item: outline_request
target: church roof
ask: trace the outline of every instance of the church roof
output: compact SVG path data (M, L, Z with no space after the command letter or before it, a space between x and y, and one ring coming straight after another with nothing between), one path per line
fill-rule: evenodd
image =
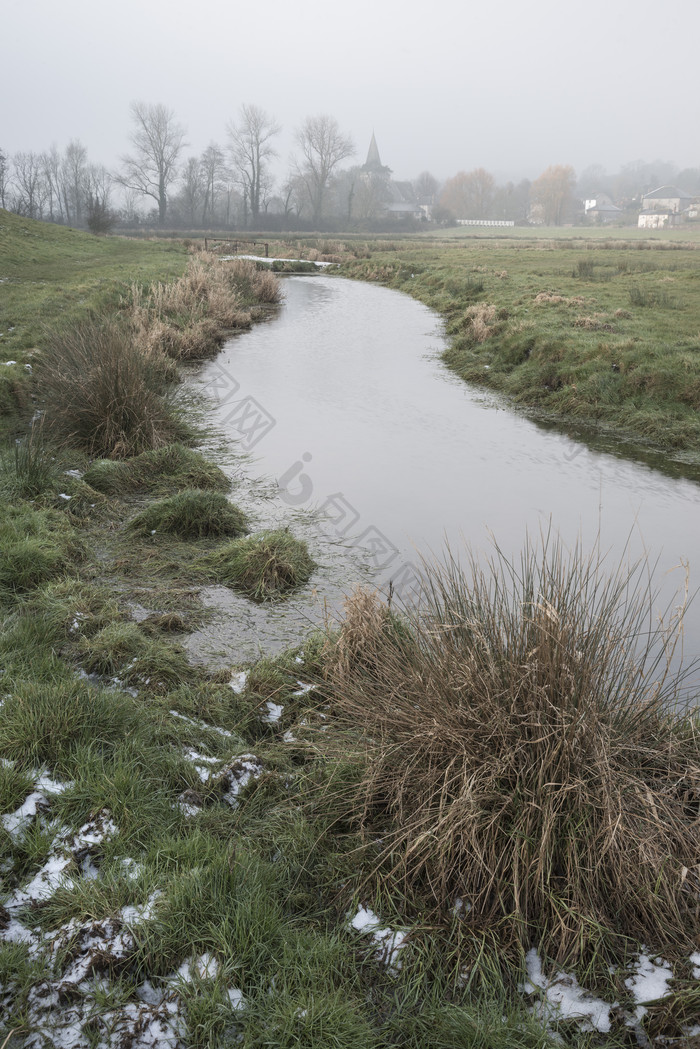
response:
M383 167L381 161L374 133L373 132L365 164L365 169L378 169Z

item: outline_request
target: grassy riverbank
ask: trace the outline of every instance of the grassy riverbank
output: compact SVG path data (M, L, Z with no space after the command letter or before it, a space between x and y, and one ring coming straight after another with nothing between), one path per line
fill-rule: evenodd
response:
M270 531L239 502L237 484L198 449L197 414L179 394L177 367L213 352L223 332L261 319L276 297L276 278L251 266L187 257L182 248L143 245L137 287L116 257L124 247L14 218L32 238L34 264L54 275L37 300L58 307L65 283L70 323L34 328L30 261L13 293L13 381L0 474L0 1039L9 1047L298 1047L324 1049L548 1047L556 1035L575 1046L628 1046L661 1034L687 1038L699 1011L698 900L700 760L696 722L670 710L683 682L663 675L664 638L648 648L645 677L637 644L644 631L645 598L624 578L609 582L582 556L569 562L554 544L472 581L450 564L431 576L424 619L398 617L362 590L349 600L345 623L280 656L214 671L190 663L180 642L207 619L197 592L213 578L257 600L278 600L280 590L313 582L313 557L285 529ZM96 283L78 302L83 247ZM1 241L0 276L13 264Z
M368 243L367 256L346 261L340 272L359 279L375 281L410 293L443 315L451 342L444 359L463 379L505 394L515 402L570 425L602 427L623 437L698 461L700 457L700 286L697 245L671 240L585 238L571 236L552 238L455 237L441 242L395 242L388 251Z

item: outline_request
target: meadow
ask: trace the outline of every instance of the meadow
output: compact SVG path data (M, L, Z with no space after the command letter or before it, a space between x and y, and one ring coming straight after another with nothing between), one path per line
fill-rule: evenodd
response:
M121 244L0 214L0 292L8 343L0 466L0 1045L11 1047L253 1047L483 1049L693 1044L700 1014L699 902L700 898L700 742L684 678L671 668L679 621L649 631L644 570L610 578L580 550L570 557L553 541L528 547L517 565L497 555L487 574L451 560L427 569L421 612L397 609L364 589L349 595L344 617L283 654L215 670L188 660L182 641L207 619L198 591L212 581L237 589L251 601L282 601L288 589L313 584L314 556L286 529L269 530L239 499L244 460L209 451L205 415L186 393L182 370L214 353L224 336L266 317L280 296L276 277L250 263L222 263L175 242ZM450 246L383 246L381 258L398 283L405 251L451 252ZM505 288L509 278L469 269L455 280ZM307 244L307 253L340 254L338 246ZM445 270L433 290L449 305ZM347 268L379 265L372 252ZM14 257L17 243L33 245L24 259Z

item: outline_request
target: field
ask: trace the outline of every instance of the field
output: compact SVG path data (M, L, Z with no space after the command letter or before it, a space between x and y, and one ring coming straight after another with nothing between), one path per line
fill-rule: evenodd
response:
M179 245L101 240L0 214L1 343L7 338L0 469L0 1041L4 1049L179 1049L236 1045L285 1049L529 1049L693 1045L699 1017L700 751L696 713L683 709L684 679L664 671L676 634L647 635L644 575L609 579L579 551L571 559L554 543L528 549L517 566L495 556L491 573L473 575L451 560L428 571L422 614L400 613L363 589L349 596L344 619L281 655L215 670L189 662L182 641L208 620L198 591L213 580L257 601L279 602L291 588L313 585L314 555L288 529L251 519L237 483L246 464L232 452L213 453L201 409L183 394L182 368L215 352L223 336L265 317L280 296L276 277L247 263L222 263ZM421 280L453 323L489 326L489 314L470 313L464 285L507 290L514 313L553 281L549 248L480 259L476 245L396 244L351 249L369 255L346 264L351 272L393 283ZM585 283L575 264L589 256L568 247L556 295ZM587 278L587 296L599 295L622 277L615 260L610 281ZM563 320L580 312L552 302L528 308ZM339 246L305 244L305 254L350 254ZM682 252L678 294L693 285ZM540 257L548 277L526 271ZM407 271L423 251L426 269Z
M696 464L700 459L700 272L696 242L681 240L676 231L653 240L632 233L625 240L595 231L577 237L572 230L555 231L499 236L452 231L441 240L379 242L363 247L351 245L340 272L357 279L370 280L408 292L442 314L451 343L444 360L465 380L505 394L516 404L570 428L605 430L643 447L659 449L671 457Z

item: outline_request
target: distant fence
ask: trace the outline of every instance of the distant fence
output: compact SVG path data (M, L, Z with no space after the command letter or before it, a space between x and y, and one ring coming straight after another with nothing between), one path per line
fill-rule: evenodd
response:
M204 241L205 251L209 251L209 245L220 245L227 246L231 254L250 253L248 249L255 248L264 249L265 258L269 257L269 246L267 241L234 240L225 238L209 238L205 237Z
M512 220L499 220L477 219L458 219L456 224L464 226L478 226L501 227L513 227L516 223Z

